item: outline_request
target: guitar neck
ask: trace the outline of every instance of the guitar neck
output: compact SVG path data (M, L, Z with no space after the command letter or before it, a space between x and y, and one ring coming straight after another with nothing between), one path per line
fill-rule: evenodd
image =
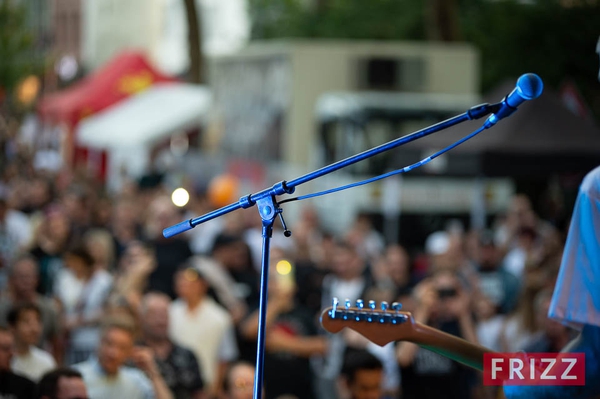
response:
M494 352L489 349L416 321L409 312L402 312L395 310L390 312L373 310L373 308L368 309L348 307L343 308L331 307L324 310L321 316L321 323L326 330L332 333L337 333L347 327L351 328L378 345L382 346L395 341L408 341L480 371L483 371L483 360L484 354ZM384 307L387 308L387 302Z
M463 339L436 329L418 322L413 323L413 333L410 341L420 346L461 363L472 368L483 371L483 354L494 352L489 349L479 345L471 343Z

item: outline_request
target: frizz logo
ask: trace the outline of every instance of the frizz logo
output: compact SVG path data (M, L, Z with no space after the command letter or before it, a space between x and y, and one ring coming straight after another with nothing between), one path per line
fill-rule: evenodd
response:
M566 385L585 385L585 355L580 353L486 353L483 360L485 385L547 385L551 386Z

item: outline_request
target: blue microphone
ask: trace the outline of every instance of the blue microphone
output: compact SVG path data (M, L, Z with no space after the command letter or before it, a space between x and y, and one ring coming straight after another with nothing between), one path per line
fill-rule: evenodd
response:
M515 89L501 101L499 110L490 116L488 118L484 124L486 129L492 127L500 120L510 115L516 111L518 106L527 100L531 100L540 96L543 90L543 83L541 79L537 74L529 73L521 76L517 81Z

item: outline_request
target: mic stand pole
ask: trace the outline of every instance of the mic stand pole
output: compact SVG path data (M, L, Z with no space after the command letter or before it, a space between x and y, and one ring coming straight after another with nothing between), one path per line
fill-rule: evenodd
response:
M478 119L498 110L500 104L483 104L474 107L462 114L408 135L394 140L299 177L289 182L282 181L269 188L254 194L243 197L237 202L199 217L190 219L165 229L162 234L167 238L191 229L197 225L241 208L246 209L256 204L262 220L262 266L260 284L260 296L256 367L254 385L253 399L261 399L263 382L266 314L268 295L268 289L270 244L275 217L280 217L285 230L285 235L289 237L291 233L287 230L282 215L282 210L276 200L276 196L287 194L292 194L297 186L355 163L423 137L468 120Z

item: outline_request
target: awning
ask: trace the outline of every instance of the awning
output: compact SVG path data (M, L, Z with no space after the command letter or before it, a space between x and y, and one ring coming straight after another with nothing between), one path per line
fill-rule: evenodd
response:
M200 126L205 122L212 103L212 96L210 90L203 86L181 83L160 83L154 85L140 94L133 96L114 105L95 115L82 120L76 129L78 143L83 146L99 149L124 148L133 146L153 144L169 136L174 132Z
M150 64L143 53L135 51L124 51L98 70L66 89L58 92L49 94L42 98L38 108L39 114L42 119L52 123L66 123L70 126L75 126L80 120L95 114L120 101L145 90L154 84L162 82L172 82L176 80L161 73Z

